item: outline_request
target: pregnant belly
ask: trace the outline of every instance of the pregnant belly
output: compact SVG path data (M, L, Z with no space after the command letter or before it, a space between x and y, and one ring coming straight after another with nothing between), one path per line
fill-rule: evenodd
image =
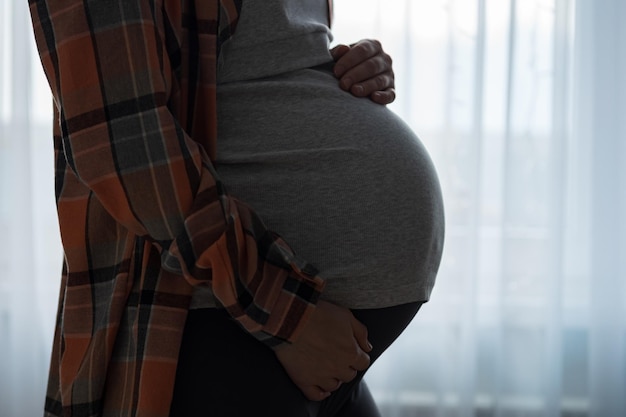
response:
M439 264L443 239L443 209L438 181L431 161L422 144L406 124L386 108L368 100L356 98L340 90L332 74L314 70L305 70L274 78L220 85L218 89L218 125L219 129L217 171L231 194L254 207L270 228L284 237L298 254L316 266L328 281L325 293L328 298L354 308L377 307L364 301L373 295L411 293L411 300L388 300L384 305L427 299Z

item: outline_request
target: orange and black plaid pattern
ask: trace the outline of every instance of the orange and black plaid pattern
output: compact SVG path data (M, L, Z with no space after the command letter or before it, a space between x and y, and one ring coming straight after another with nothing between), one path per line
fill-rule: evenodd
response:
M65 260L45 411L46 416L168 417L180 342L193 286L209 285L230 314L250 333L270 346L295 339L312 312L324 283L312 266L297 258L281 238L267 229L251 209L228 194L212 166L216 150L216 58L220 46L234 32L242 0L29 0L33 26L39 52L54 98L56 121L54 132L56 193Z

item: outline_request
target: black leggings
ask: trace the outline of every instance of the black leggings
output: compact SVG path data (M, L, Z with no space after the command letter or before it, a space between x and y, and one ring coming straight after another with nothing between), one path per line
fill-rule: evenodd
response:
M271 350L241 329L222 309L199 309L190 311L185 328L180 353L170 417L381 417L378 409L364 381L362 372L352 381L344 384L328 398L321 402L308 401L292 382ZM421 303L417 302L381 309L352 310L354 316L368 328L369 339L374 347L370 355L372 364L405 328L420 308Z

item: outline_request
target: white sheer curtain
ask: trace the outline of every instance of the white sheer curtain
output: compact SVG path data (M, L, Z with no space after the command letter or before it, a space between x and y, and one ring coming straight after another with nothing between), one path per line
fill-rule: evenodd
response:
M0 236L0 356L0 417L28 417L42 415L44 393L56 310L62 254L55 212L51 129L52 125L51 100L38 58L35 54L27 0L0 0Z
M408 120L431 151L441 177L447 209L447 242L439 281L430 304L426 305L405 335L371 371L369 382L390 416L626 416L626 168L626 31L622 23L626 18L626 3L622 0L432 0L362 1L336 1L336 33L338 40L377 35L395 58L400 99L394 108ZM365 16L355 14L356 6L370 9Z
M337 42L351 42L363 37L378 37L395 60L399 98L392 107L410 123L428 147L438 168L447 206L447 241L440 277L431 302L424 307L406 333L371 370L368 381L387 416L563 416L626 417L626 121L626 1L615 0L337 0L335 30ZM50 101L32 43L26 1L0 1L0 234L0 417L36 416L41 412L56 303L61 254L54 212Z

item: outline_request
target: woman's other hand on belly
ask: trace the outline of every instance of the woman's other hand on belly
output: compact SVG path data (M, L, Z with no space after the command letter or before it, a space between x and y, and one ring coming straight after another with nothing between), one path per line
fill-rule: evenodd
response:
M367 353L371 351L371 345L368 340L367 328L355 318L348 309L320 300L309 322L297 340L292 344L280 346L274 349L277 357L291 379L309 400L320 401L326 398L344 382L348 382L355 378L358 371L367 369L370 363L370 359Z
M340 81L340 87L358 97L368 97L373 101L379 104L389 104L395 100L395 78L392 66L392 58L384 52L379 41L366 39L351 45L339 45L332 49L331 53L335 61L334 74Z

